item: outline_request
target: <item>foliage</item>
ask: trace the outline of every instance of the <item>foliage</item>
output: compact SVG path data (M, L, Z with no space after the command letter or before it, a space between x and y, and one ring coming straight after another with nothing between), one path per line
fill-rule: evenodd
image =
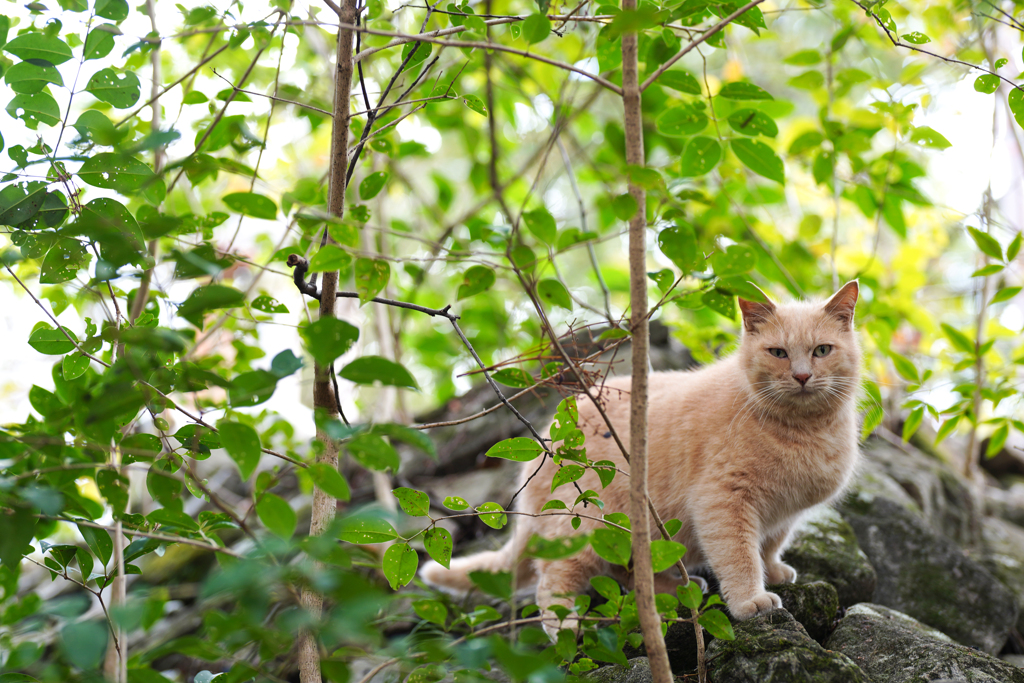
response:
M508 574L473 575L484 597L470 605L432 592L414 579L420 560L451 561L453 521L471 516L497 530L510 522L508 501L469 505L470 491L449 491L442 503L397 477L408 459L438 457L429 430L406 419L411 412L445 404L467 389L469 369L518 392L546 386L564 394L551 430L488 443L486 455L520 462L551 456L561 465L550 487L570 489L589 467L608 485L615 469L589 460L572 399L587 371L565 366L551 336L594 325L610 347L629 340L622 321L630 281L621 237L637 206L626 181L646 189L652 312L704 363L733 347L738 336L736 297L819 295L857 276L865 293L856 311L867 356L863 430L970 435L970 447L994 456L1024 424L1019 409L1021 232L1006 219L990 180L975 208L960 213L945 204L933 165L968 138L940 125L952 89L996 111L996 145L1024 122L1024 97L1014 78L1022 28L1016 4L975 14L964 4L836 3L755 6L720 31L706 31L742 6L728 1L646 2L634 13L603 3L454 2L429 8L370 0L360 17L349 189L343 218L329 215L324 179L329 160L336 21L331 9L276 0L261 6L62 0L16 7L0 18L0 67L8 87L0 147L10 162L0 180L0 278L7 293L39 305L7 335L15 363L48 368L15 390L17 419L0 427L0 669L41 681L96 680L111 637L127 648L128 680L201 679L280 680L293 675L296 633L311 628L324 644L326 680L348 682L352 662L368 653L393 654L409 681L472 680L489 660L518 680L547 681L621 659L623 645L637 640L635 603L608 577L593 579L594 595L575 600L583 635L562 630L553 644L540 629L536 606L516 605ZM626 166L620 97L622 34L639 30L646 167ZM629 519L612 512L591 536L531 542L530 554L553 560L590 546L610 563L630 564ZM311 383L313 362L332 366L352 422L315 415L295 419L296 388ZM342 318L313 320L318 302L297 292L286 263L301 255L313 274L341 271ZM731 633L712 596L704 605L691 587L657 599L663 619L695 619L717 638ZM313 485L349 505L323 536L305 537ZM341 471L317 463L313 426L344 449ZM601 510L600 492L587 490L571 506L552 500L556 515ZM316 621L294 597L306 585L323 593L328 607ZM686 550L664 538L653 546L655 568L669 568ZM164 629L184 603L198 615L183 632ZM122 566L130 584L124 604L111 604L111 587ZM391 481L394 499L370 504L375 478ZM432 42L393 42L393 34L427 31ZM50 594L37 585L46 574L63 586Z

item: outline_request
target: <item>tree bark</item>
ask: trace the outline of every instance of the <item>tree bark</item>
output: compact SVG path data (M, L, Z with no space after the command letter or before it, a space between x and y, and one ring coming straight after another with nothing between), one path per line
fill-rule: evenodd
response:
M630 454L630 516L632 531L632 551L636 605L654 683L669 683L673 680L661 627L661 621L654 602L654 585L650 548L651 519L648 507L647 443L648 439L647 410L649 359L649 340L646 261L646 198L644 189L630 179L629 192L638 206L629 223L629 242L632 360ZM624 120L627 164L631 167L643 167L644 161L641 102L637 63L638 59L637 33L629 32L622 35ZM625 12L636 11L636 0L624 0L622 8Z
M353 68L353 30L339 27L335 81L335 94L331 152L331 170L328 203L329 213L339 218L343 216L346 184L348 137L351 114L350 103ZM316 635L310 631L303 631L299 638L299 666L301 683L321 683L320 654ZM314 365L314 410L323 410L329 417L338 416L339 410L331 384L331 365ZM335 518L337 500L315 486L312 506L310 536L320 536ZM320 299L319 318L334 317L339 274L335 271L324 273ZM322 445L316 461L338 468L338 446L326 433L318 429L316 439ZM301 594L301 604L315 620L322 614L323 595L305 587ZM343 0L339 20L343 26L353 26L356 19L356 0ZM328 243L333 242L328 236Z

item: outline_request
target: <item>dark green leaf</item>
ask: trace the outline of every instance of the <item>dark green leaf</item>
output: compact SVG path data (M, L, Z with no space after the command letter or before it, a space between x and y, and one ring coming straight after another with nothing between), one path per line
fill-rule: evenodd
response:
M546 208L542 207L531 211L523 213L523 218L529 231L539 239L548 244L554 244L556 239L557 229L555 221Z
M773 96L761 88L749 82L732 82L724 85L718 93L718 96L729 99L740 100L774 100Z
M552 493L556 489L561 486L575 481L582 477L585 472L585 468L580 465L571 464L561 466L556 472L552 479L551 488Z
M732 294L716 288L703 294L701 300L707 307L724 316L731 319L735 319L736 313L736 307L735 298Z
M62 372L63 378L67 381L72 381L82 376L86 371L90 364L90 359L86 356L79 353L70 353L64 357L62 364Z
M47 126L57 125L61 120L61 110L55 99L45 91L28 94L19 94L12 98L5 109L12 117L21 119L32 130L36 130L40 123Z
M340 521L339 528L339 538L344 541L356 544L371 544L387 542L396 538L397 533L388 521L366 514L348 515Z
M178 309L178 315L184 318L198 327L201 327L204 314L211 310L239 307L244 304L244 293L234 288L224 285L213 284L202 286L193 291Z
M406 585L414 578L418 564L418 554L406 543L399 543L391 546L385 551L382 562L382 569L385 576L394 590Z
M785 184L785 174L783 162L769 146L759 141L744 139L733 139L730 144L738 159L753 172L782 184Z
M140 190L156 177L149 166L137 158L113 153L99 153L88 158L79 169L78 174L82 181L89 185L106 189L110 189L123 194L131 194Z
M262 448L259 436L253 427L233 421L222 420L217 423L223 446L239 468L243 480L248 480L255 470L260 461Z
M81 621L68 623L61 631L61 644L65 655L70 663L79 668L87 671L95 669L103 659L107 644L108 636L108 630L105 624L99 621Z
M734 244L728 246L724 251L718 250L711 256L711 263L716 275L723 277L745 273L753 269L757 262L756 254L753 248L744 244Z
M428 516L429 512L429 498L427 494L421 491L405 487L400 487L393 490L394 495L398 501L403 511L412 516Z
M659 539L651 541L652 566L655 573L664 571L675 565L677 561L681 559L686 552L686 547L680 543L668 540Z
M475 509L481 513L485 513L479 515L480 520L490 527L496 529L501 529L506 525L508 520L503 508L499 504L492 502L486 502Z
M573 307L573 303L568 291L560 281L552 278L548 278L540 281L537 285L537 293L540 299L550 304L558 306L567 310L572 311Z
M351 496L349 485L336 467L326 463L318 462L310 465L308 469L309 476L319 488L329 495L341 501L349 501Z
M48 327L41 327L32 332L27 343L38 352L47 355L62 355L70 352L76 348L74 342L68 339L68 335L77 341L76 335L65 328L66 332Z
M492 269L481 265L476 265L467 269L463 275L463 280L458 289L457 300L461 300L490 289L494 285L496 278Z
M376 382L389 386L396 386L417 389L416 381L408 370L400 364L378 356L362 356L345 366L340 372L340 376L358 384L372 384Z
M546 15L537 13L527 17L522 26L522 34L526 41L531 44L535 44L543 41L551 34L551 24Z
M397 471L401 461L395 449L380 436L364 433L356 436L347 443L346 447L356 461L364 467L377 471L383 471L389 468L393 471Z
M62 77L55 67L48 62L41 60L34 60L20 62L10 67L4 75L4 79L14 92L27 94L36 93L40 91L49 84L63 85Z
M696 237L693 227L686 223L677 223L674 227L663 229L658 236L659 246L663 253L678 267L686 274L696 268L698 254Z
M778 128L774 120L766 114L760 111L752 109L742 109L735 112L728 117L728 124L735 130L745 135L763 135L774 138L778 133Z
M435 527L426 531L424 535L424 545L430 557L446 568L450 568L453 546L453 542L451 534L448 530L442 527Z
M347 271L353 262L352 256L338 245L328 244L318 250L310 262L309 273L322 272Z
M532 461L544 452L542 447L533 439L524 437L515 437L498 442L487 451L486 456L522 462Z
M625 193L614 197L611 203L612 209L617 218L624 221L628 221L637 213L638 205L636 201L631 194Z
M535 383L531 375L524 370L517 368L505 368L495 372L491 376L497 382L504 385L517 388L526 388L534 385Z
M417 448L436 460L437 456L436 448L432 440L425 432L395 423L378 423L371 428L369 433L386 436L392 439L401 441Z
M669 70L660 75L657 82L660 85L671 88L678 91L694 95L702 95L702 89L696 78L686 71L678 70Z
M478 588L485 593L499 598L505 600L511 599L512 593L512 576L510 572L501 572L471 571L468 575L470 579Z
M130 107L138 102L141 92L141 84L134 72L128 71L120 75L109 67L98 72L91 77L85 89L99 100L109 103L116 108L123 109Z
M390 277L390 266L387 261L364 258L360 258L355 261L354 277L361 304L367 303L379 294L388 284Z
M545 560L557 560L569 557L577 553L589 544L590 540L589 536L585 534L579 534L571 536L548 539L534 534L528 542L524 551L524 555Z
M263 195L251 192L238 192L222 196L223 203L231 209L244 215L267 220L274 220L277 215L277 206L271 199Z
M268 295L264 294L255 298L250 304L254 309L269 313L288 313L289 311L287 307L276 299Z
M689 141L681 158L681 177L698 177L711 171L721 159L722 149L717 140L707 137L698 136L693 138Z
M682 137L699 133L707 126L709 119L703 111L692 105L682 105L669 108L659 115L655 123L658 131L665 135L675 137Z
M412 606L417 615L422 619L428 622L444 627L448 614L447 608L442 602L435 600L425 600L413 601Z
M283 498L271 493L264 493L256 505L256 511L259 518L266 528L279 537L285 539L290 539L294 533L297 523L297 514Z
M458 496L449 496L444 499L443 504L447 509L458 511L468 509L469 505L465 499Z
M5 225L18 226L33 218L42 207L47 196L46 183L34 181L25 183L12 183L0 190L0 224Z
M72 49L57 37L35 32L30 32L16 37L5 44L3 49L23 60L40 59L55 65L59 65L72 58Z
M387 172L382 171L368 174L360 183L358 191L360 199L365 201L371 199L379 194L384 187L390 175ZM423 51L429 55L429 49Z
M106 57L111 51L115 44L115 36L121 35L121 31L115 25L109 24L102 24L91 30L86 39L83 51L84 56L87 61Z
M601 557L609 562L623 566L628 566L631 556L631 538L629 534L617 529L599 528L592 533L591 544L595 552Z
M359 329L344 321L334 317L325 317L317 320L305 327L300 329L300 335L304 341L307 349L319 365L327 365L346 352L359 337Z

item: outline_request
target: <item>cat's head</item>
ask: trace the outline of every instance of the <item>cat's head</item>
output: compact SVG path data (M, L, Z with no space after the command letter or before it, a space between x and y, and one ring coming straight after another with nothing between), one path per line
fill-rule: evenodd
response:
M803 413L830 412L846 404L856 396L860 380L861 354L853 323L855 307L859 292L858 282L854 280L843 286L827 301L804 301L780 304L739 300L743 321L743 335L739 352L743 369L758 403L771 407L772 411L787 409Z

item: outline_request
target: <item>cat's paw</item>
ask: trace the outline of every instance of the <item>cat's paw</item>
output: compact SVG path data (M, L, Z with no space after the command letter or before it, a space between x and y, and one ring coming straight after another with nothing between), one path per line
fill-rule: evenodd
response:
M774 584L795 583L798 574L794 568L782 562L778 562L767 567L766 576L768 584Z
M748 600L728 605L730 611L735 618L739 620L745 620L770 610L782 607L782 602L778 595L768 592L763 592Z
M579 630L579 620L572 616L568 616L564 620L560 620L554 612L546 610L543 613L542 628L553 643L557 643L558 639L558 632L564 629L568 629L576 636L578 636Z

